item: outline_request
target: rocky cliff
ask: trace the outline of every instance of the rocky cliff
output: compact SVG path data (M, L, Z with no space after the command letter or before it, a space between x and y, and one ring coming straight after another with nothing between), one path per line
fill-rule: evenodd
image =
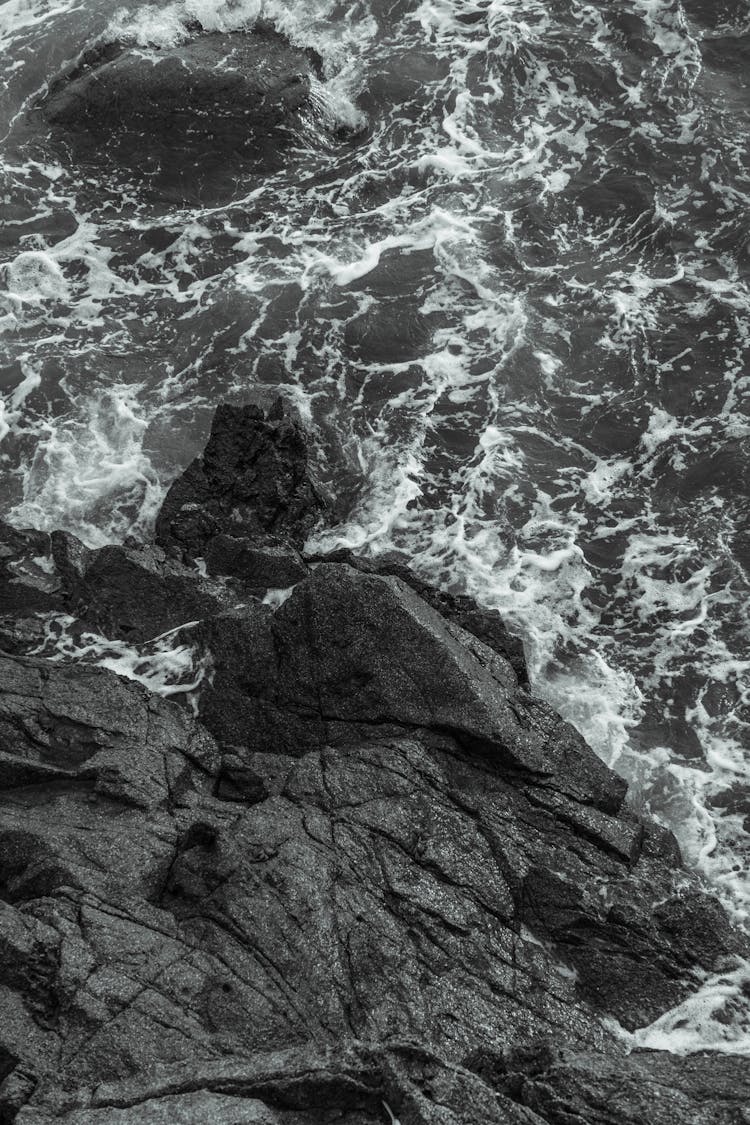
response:
M321 59L314 50L298 48L261 19L249 31L204 31L199 23L186 24L181 42L145 45L119 40L104 40L84 52L74 64L53 78L34 108L29 121L33 132L41 131L65 163L91 169L98 177L104 167L112 183L128 182L148 190L154 198L177 198L205 202L230 196L236 179L245 184L249 175L266 174L281 169L292 159L295 145L323 148L354 139L361 127L339 121L329 112Z
M218 408L207 449L170 489L157 524L155 543L89 550L70 535L1 528L0 541L0 965L0 1122L106 1125L167 1122L347 1125L584 1125L590 1123L737 1125L748 1120L750 1081L746 1059L700 1054L687 1057L626 1049L626 1037L610 1029L642 1027L689 994L705 971L729 971L748 950L715 899L684 869L671 834L629 809L624 784L528 686L521 647L494 612L426 586L400 560L305 556L304 540L326 507L308 472L305 435L279 404L266 413L254 406Z

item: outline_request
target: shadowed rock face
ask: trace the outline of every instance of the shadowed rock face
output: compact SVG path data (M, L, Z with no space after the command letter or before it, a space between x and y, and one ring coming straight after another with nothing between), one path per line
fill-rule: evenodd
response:
M716 901L684 870L671 835L627 810L623 783L598 760L576 732L527 690L516 650L492 613L429 589L396 561L304 560L301 541L321 512L298 427L278 407L268 414L254 408L219 410L207 451L171 489L158 526L164 547L86 549L71 537L0 530L4 593L0 691L0 1121L29 1125L137 1125L166 1122L274 1125L375 1125L388 1120L385 1102L403 1125L684 1125L738 1125L747 1093L747 1060L626 1054L600 1023L605 1015L635 1029L684 998L702 971L725 971L746 948ZM183 634L212 659L193 712L101 669L25 655L35 637L22 603L26 588L32 613L65 610L110 635L144 639L149 627L198 620ZM207 557L218 541L220 549L215 577L201 577L190 560ZM283 583L295 588L280 605L264 592Z
M69 136L73 144L82 149L100 150L148 174L160 168L165 174L176 160L197 167L212 155L217 159L243 158L261 166L274 167L286 133L298 124L298 113L308 105L311 78L317 66L314 54L295 48L269 28L262 27L250 32L202 34L183 45L162 49L111 44L89 52L75 71L56 80L40 106L48 122Z

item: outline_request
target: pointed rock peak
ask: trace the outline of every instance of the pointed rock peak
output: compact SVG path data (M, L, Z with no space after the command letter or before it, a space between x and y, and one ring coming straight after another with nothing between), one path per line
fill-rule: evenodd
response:
M231 560L241 548L286 547L292 552L299 550L326 506L310 474L306 435L282 399L278 398L267 411L254 404L238 406L223 404L217 408L206 449L171 486L156 523L156 540L164 549L190 559L210 557L214 573L233 573Z

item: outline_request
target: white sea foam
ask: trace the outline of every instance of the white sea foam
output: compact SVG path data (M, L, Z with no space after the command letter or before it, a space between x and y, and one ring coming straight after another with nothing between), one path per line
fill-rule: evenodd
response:
M37 367L27 359L22 359L21 364L23 378L15 388L5 396L0 398L0 444L13 431L18 427L23 414L24 405L27 398L40 383L42 377Z
M708 976L695 992L679 1005L660 1016L650 1025L625 1036L631 1046L643 1049L667 1051L674 1054L685 1055L701 1051L709 1051L746 1056L750 1055L750 1005L747 1000L750 989L750 963L743 961L738 966L729 971Z
M185 42L195 34L192 24L198 23L204 32L232 32L252 28L258 20L269 21L295 45L316 48L332 73L339 72L349 64L353 51L358 52L373 36L377 25L366 13L337 15L335 0L310 0L306 3L287 4L279 0L178 0L167 4L148 4L119 8L113 16L104 37L134 42L142 46L172 47Z
M318 251L308 257L305 282L309 284L321 270L325 270L338 286L345 286L364 277L376 268L386 252L394 250L406 251L431 250L438 259L444 250L450 251L457 243L474 241L473 227L461 216L437 208L432 213L396 234L392 234L371 243L352 261L342 262L340 258Z
M83 8L79 0L23 0L5 0L0 10L0 42L4 38L10 41L16 38L23 30L41 28L54 21L55 17L61 14L67 14Z
M269 588L261 602L266 605L270 606L274 610L280 608L288 599L294 590L294 586L283 588Z
M142 447L147 421L140 413L135 395L137 388L115 385L92 396L84 416L45 421L37 426L38 441L32 459L23 471L23 499L10 510L9 519L21 526L33 526L51 530L59 527L72 531L92 547L123 537L124 532L150 526L165 491Z
M23 251L5 267L5 279L9 296L21 302L37 303L48 300L65 301L70 297L70 287L58 263L48 254L42 251Z
M210 661L191 644L180 642L180 633L194 627L198 622L188 622L138 645L110 639L92 632L72 632L77 620L70 615L52 614L44 618L45 638L32 655L43 656L53 661L84 663L105 668L124 678L136 681L149 690L166 698L181 695L191 696L210 673Z

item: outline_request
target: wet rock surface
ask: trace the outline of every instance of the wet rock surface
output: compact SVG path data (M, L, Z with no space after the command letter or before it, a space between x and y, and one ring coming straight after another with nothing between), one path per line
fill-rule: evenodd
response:
M325 506L309 474L306 439L301 427L287 415L280 400L265 413L261 407L251 404L238 408L223 404L217 410L206 449L171 486L156 522L156 542L165 549L185 559L203 558L213 573L230 574L248 563L244 552L276 551L276 561L267 563L267 569L281 580L264 583L269 586L289 586L289 570L295 578L298 552Z
M55 80L40 107L47 122L80 140L95 138L109 146L116 137L141 137L140 160L161 152L179 153L183 149L194 157L211 150L272 162L285 130L294 127L299 112L308 105L311 80L320 64L313 54L296 48L270 27L260 26L250 32L198 33L185 43L163 48L113 43L102 45L86 53L77 68Z
M572 1121L595 1121L604 1125L633 1125L647 1121L656 1125L731 1125L747 1121L747 1107L750 1102L750 1068L745 1059L700 1052L684 1059L665 1052L636 1051L623 1060L588 1052L578 1053L544 1044L533 1044L495 1059L479 1053L470 1062L473 1069L518 1105L532 1111L529 1120L556 1125L568 1125Z
M627 1052L606 1019L628 1030L644 1026L689 994L705 972L729 970L748 949L716 901L683 867L670 833L630 811L623 782L599 761L577 733L529 691L519 645L493 613L426 587L398 559L304 558L304 539L323 511L298 425L280 407L219 408L207 450L170 489L157 525L157 544L88 550L70 536L0 529L0 910L0 1121L99 1125L174 1122L373 1125L394 1115L402 1125L629 1123L738 1125L750 1095L747 1059ZM103 636L135 644L175 627L206 663L203 679L180 702L163 698L105 668L66 660L40 642L46 620L59 614Z

